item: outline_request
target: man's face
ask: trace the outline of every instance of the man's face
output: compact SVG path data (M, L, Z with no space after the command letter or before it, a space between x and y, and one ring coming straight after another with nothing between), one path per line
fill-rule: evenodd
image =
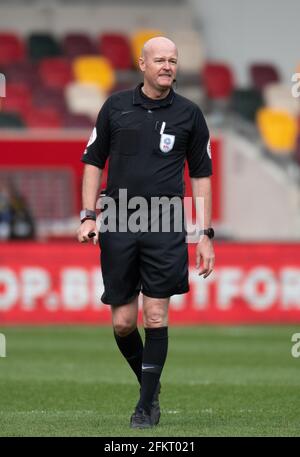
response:
M176 76L177 68L177 51L175 47L167 44L163 45L156 45L147 50L143 58L141 58L139 63L141 69L144 73L144 80L152 87L159 90L170 88Z

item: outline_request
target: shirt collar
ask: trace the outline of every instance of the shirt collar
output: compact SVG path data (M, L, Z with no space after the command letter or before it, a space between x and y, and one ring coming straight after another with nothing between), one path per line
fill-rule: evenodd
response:
M143 94L141 89L144 83L140 83L135 89L133 93L133 104L136 105L141 105L143 108L148 109L158 108L170 105L172 104L174 97L175 94L172 88L170 88L170 91L166 98L160 99L156 99L158 100L151 99L144 94Z

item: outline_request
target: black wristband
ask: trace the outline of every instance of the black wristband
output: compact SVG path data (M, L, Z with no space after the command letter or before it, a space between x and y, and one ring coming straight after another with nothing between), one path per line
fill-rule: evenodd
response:
M94 210L84 209L80 212L80 217L81 223L88 219L96 221L96 216L97 216L95 211Z
M88 217L86 217L81 220L81 224L85 222L87 220L97 221L96 220L96 219L92 217L86 216Z

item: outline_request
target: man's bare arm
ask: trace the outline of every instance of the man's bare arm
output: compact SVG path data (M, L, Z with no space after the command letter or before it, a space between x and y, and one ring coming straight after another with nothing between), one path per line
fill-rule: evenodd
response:
M204 177L202 178L191 178L192 190L193 198L195 204L197 198L203 198L203 221L202 225L205 230L211 226L212 210L212 200L211 177ZM215 260L215 256L212 241L205 235L203 235L197 245L196 250L196 268L199 269L202 261L203 265L198 275L202 275L205 278L211 273L214 267Z
M82 186L82 208L85 209L95 210L96 206L96 201L99 189L101 185L102 174L102 170L97 167L92 165L86 164L84 168Z
M96 206L96 202L99 189L101 185L102 175L102 170L97 167L92 165L86 164L84 168L82 186L82 208L85 209L95 210ZM96 226L96 222L92 220L87 220L79 226L77 231L78 241L82 243L89 241L88 235L93 232L97 234L93 239L95 245L98 240L98 231Z
M192 192L195 205L197 197L203 198L204 204L203 225L204 230L211 227L212 207L212 199L211 178L210 177L206 177L202 178L191 178Z

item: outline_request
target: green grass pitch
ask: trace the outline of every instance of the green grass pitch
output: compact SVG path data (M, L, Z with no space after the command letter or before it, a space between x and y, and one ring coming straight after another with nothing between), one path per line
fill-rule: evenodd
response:
M0 331L6 336L7 358L0 358L0 436L146 436L150 437L203 436L300 436L299 418L300 406L300 358L293 358L291 353L293 333L299 332L299 326L205 326L183 327L171 326L169 330L169 354L162 377L161 409L162 413L160 425L150 431L130 430L129 419L138 398L138 386L134 376L118 351L110 327L82 326L46 327L3 327Z

